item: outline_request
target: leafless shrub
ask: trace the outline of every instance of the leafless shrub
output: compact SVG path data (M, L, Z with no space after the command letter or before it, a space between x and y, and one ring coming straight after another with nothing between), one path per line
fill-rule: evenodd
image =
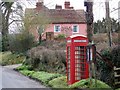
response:
M28 56L29 60L25 60L28 61L24 63L26 63L29 64L27 63L31 64L32 67L36 70L43 70L49 72L66 73L65 72L65 56L66 56L64 51L62 50L53 50L46 48L42 46L37 46L39 47L32 48L32 49L28 51Z

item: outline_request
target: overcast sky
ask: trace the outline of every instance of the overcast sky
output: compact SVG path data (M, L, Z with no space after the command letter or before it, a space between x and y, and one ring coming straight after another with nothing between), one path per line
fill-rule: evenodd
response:
M44 0L44 6L45 4L48 8L53 9L54 9L56 4L58 5L62 5L64 9L64 2L66 1L70 1L72 7L73 5L74 9L84 9L85 10L84 4L84 0ZM93 9L94 13L93 11L94 15L94 19L95 21L99 19L101 20L104 16L105 18L105 3L104 5L105 0L94 0L94 4ZM118 3L120 0L109 0L110 2L110 10L111 14L110 12L110 16L116 19L118 19L118 10L116 10L113 12L111 12L111 10L112 11L117 8L118 8ZM26 3L25 3L28 8L36 7L35 6L35 2L38 0L26 0Z

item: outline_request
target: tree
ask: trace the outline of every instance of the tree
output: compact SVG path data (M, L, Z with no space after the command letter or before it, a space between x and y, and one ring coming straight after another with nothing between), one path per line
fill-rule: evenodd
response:
M13 18L10 16L14 16L12 14L13 12L16 16L18 13L17 11L22 10L22 6L17 2L6 2L3 0L2 1L1 3L0 1L0 9L2 13L2 28L1 32L2 34L2 51L4 51L8 50L9 45L8 41L9 42L8 38L10 25L15 22L21 21L21 20L17 18ZM16 4L16 7L14 7L14 4ZM21 14L18 15L21 16Z
M37 27L37 29L39 36L39 43L41 43L42 36L42 32L43 33L45 29L49 27L48 24L52 23L51 22L49 18L45 12L43 11L39 11L41 12L37 11L37 13L35 10L31 10L31 12L26 12L25 16L23 20L24 20L24 26L25 30L28 30L29 32L30 28L35 27Z
M103 18L102 20L98 20L97 22L94 22L94 34L99 33L107 33L106 26L106 19ZM120 27L120 24L117 22L118 21L113 18L111 18L111 31L114 32L118 32Z
M2 48L3 52L5 50L7 50L8 44L8 37L7 39L8 35L9 31L8 32L9 24L9 20L10 14L12 11L12 9L11 8L14 2L8 2L2 1L0 4L0 9L2 12Z

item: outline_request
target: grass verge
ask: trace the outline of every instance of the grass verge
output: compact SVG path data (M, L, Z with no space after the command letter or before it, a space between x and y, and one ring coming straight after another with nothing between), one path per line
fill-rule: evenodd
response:
M88 88L94 90L97 88L97 89L98 90L104 89L107 88L105 89L109 88L107 89L112 90L111 87L104 83L104 82L97 80L97 87L95 85L95 81L96 80L92 79L92 85L90 85L90 81L89 79L85 79L81 80L80 81L75 83L71 85L69 85L67 84L67 80L66 76L64 76L60 74L54 73L50 73L42 71L33 71L26 69L29 67L25 66L21 66L16 69L23 74L23 75L28 76L31 78L41 82L43 85L48 86L54 88L65 88L74 89L78 88L79 89L84 88Z
M25 56L17 54L14 54L10 52L0 52L0 59L1 57L0 61L0 65L4 66L7 65L18 64L22 63L25 58Z
M95 86L95 79L92 79L90 82L90 79L82 79L84 80L80 80L80 81L75 83L70 86L70 88L98 88L96 89L101 88L101 89L106 88L110 88L108 89L112 88L103 82L99 80L97 80L97 84Z
M26 66L21 66L15 69L17 70L21 73L26 76L30 76L29 77L38 81L39 81L46 86L49 86L48 82L53 79L59 77L63 76L60 74L54 73L50 73L42 71L33 71L26 69L30 67Z

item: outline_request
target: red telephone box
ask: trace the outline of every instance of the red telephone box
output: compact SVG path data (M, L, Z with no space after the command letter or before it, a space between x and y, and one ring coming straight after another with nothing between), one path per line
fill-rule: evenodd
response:
M67 50L66 54L66 58L67 66L66 64L67 68L66 67L67 71L67 78L68 84L72 84L82 79L85 79L89 77L89 71L87 59L87 54L86 49L88 44L88 40L86 36L82 35L73 35L67 38L67 43L66 50Z

